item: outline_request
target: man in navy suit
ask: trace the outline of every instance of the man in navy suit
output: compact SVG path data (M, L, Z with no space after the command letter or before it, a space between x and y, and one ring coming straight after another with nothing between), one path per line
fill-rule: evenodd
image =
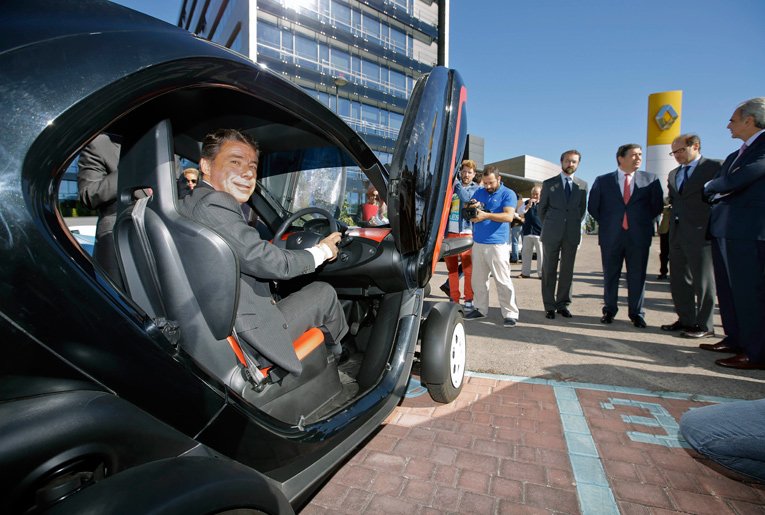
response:
M662 212L663 204L662 188L655 174L637 171L642 163L642 147L637 144L627 144L620 146L616 154L618 167L616 171L596 177L589 196L588 211L599 224L598 234L604 277L604 305L601 323L611 324L617 312L618 284L623 264L626 260L628 295L628 316L636 327L645 328L643 304L647 266L655 218Z
M702 349L720 352L734 352L735 356L715 361L720 366L741 369L765 369L765 134L765 96L748 100L738 106L731 117L728 126L732 137L743 141L741 148L728 156L714 179L704 186L704 195L713 202L710 215L709 233L712 238L713 263L720 311L726 338L717 344L701 344Z

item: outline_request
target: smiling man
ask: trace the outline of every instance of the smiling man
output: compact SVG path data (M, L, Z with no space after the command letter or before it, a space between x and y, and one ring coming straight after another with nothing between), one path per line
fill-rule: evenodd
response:
M626 144L619 147L616 155L618 167L616 171L597 177L593 184L589 198L588 211L599 224L598 237L601 253L604 281L604 305L601 323L611 324L617 312L618 286L622 265L626 260L628 296L628 313L630 319L637 328L645 328L643 305L647 265L653 232L654 219L661 213L663 206L662 188L655 174L639 171L643 155L641 146L637 144Z
M240 205L247 202L256 187L259 152L257 143L246 134L232 129L221 129L205 137L201 152L200 167L205 179L181 202L180 212L218 232L233 249L239 260L240 272L240 295L235 326L239 338L256 349L273 363L298 376L303 369L292 347L292 342L310 327L319 327L326 333L329 348L339 359L342 349L339 342L348 330L342 308L332 287L325 283L314 282L277 302L270 293L270 281L288 279L313 272L321 264L336 257L340 233L336 232L326 237L315 247L305 250L288 250L282 249L261 238L257 230L246 224Z

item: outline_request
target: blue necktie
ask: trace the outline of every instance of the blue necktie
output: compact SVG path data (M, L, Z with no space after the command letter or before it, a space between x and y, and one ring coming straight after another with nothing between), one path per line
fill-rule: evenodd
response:
M682 166L678 175L679 179L677 186L679 194L683 192L683 188L688 178L687 174L689 167L690 166Z
M565 189L565 193L567 201L570 199L571 193L571 180L570 178L566 178Z

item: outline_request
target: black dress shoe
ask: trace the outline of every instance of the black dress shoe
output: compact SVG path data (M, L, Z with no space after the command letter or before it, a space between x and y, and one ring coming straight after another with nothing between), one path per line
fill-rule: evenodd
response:
M570 311L566 308L559 308L556 312L565 318L572 318L573 316Z
M645 328L648 326L647 325L644 319L641 315L630 315L630 319L633 323L634 326L638 328Z
M751 370L749 369L765 370L765 363L759 363L753 362L744 354L737 354L737 355L729 358L719 359L715 361L716 364L727 368L742 369Z
M700 349L714 352L735 353L739 352L739 349L731 344L727 338L726 338L715 344L709 344L703 343L699 345Z
M614 319L614 315L610 313L604 313L600 320L601 323L606 324L610 324L612 323Z
M673 322L675 323L662 325L660 326L661 330L666 331L686 331L690 329L690 328L681 324L680 320Z
M666 274L659 274L656 279L659 280L664 280L668 278L668 275Z
M548 319L555 319L555 311L553 310L547 310L545 316Z

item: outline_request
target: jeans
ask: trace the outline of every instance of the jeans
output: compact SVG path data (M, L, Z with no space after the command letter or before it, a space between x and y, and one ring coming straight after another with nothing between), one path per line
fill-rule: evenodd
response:
M510 228L511 237L510 235L511 251L510 260L513 262L517 262L519 257L519 244L521 236L522 229L522 225L518 225L518 226Z
M720 465L751 478L765 482L765 399L750 401L741 401L708 406L691 410L684 414L680 422L680 431L683 437L696 451Z

